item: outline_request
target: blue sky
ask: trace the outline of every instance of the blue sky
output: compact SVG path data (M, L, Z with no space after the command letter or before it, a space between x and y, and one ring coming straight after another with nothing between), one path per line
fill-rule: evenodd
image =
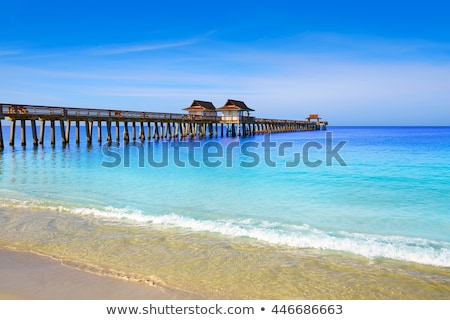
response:
M450 3L446 1L260 1L77 1L0 1L1 22L0 33L0 103L14 103L172 112L180 112L195 99L211 101L219 108L228 98L246 101L259 117L303 119L310 113L318 113L333 125L450 125Z

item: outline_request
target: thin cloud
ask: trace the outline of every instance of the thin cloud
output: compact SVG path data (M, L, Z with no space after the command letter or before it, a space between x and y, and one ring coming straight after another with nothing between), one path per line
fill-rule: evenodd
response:
M15 55L21 54L23 52L20 50L0 50L0 56Z
M151 51L166 49L171 48L188 46L196 43L200 41L199 39L188 39L190 40L179 41L166 43L152 44L145 44L124 46L114 47L100 47L90 50L90 53L94 55L116 55L132 53Z
M409 59L413 58L418 59L441 59L448 60L448 55L450 52L450 43L446 41L433 41L428 39L414 38L407 39L397 38L389 38L370 36L360 36L321 32L306 32L288 38L280 39L284 45L275 46L283 49L287 49L292 52L300 50L304 53L319 54L329 54L338 55L352 59L356 58L386 60L386 59L395 60Z

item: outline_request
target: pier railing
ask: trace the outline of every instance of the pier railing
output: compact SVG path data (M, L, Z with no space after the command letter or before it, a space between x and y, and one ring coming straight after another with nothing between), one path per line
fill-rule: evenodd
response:
M220 121L232 123L237 123L241 122L244 123L250 123L255 121L255 117L247 116L223 116L219 118L222 120Z
M131 119L144 121L147 120L186 120L185 114L152 112L130 111L107 109L73 108L61 107L51 106L53 107L45 106L17 105L2 104L0 114L4 116L12 116L22 118L33 118L33 116L39 118L50 118L59 117L76 119L97 118L101 119L118 120Z
M273 119L259 118L255 118L255 123L264 123L283 124L289 124L287 123L296 124L308 124L311 123L305 120L289 120Z

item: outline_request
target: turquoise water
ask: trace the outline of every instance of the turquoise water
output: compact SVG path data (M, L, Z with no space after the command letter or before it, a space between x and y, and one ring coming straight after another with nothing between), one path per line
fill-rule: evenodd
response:
M314 254L349 254L358 259L376 259L448 269L450 265L450 127L330 127L328 131L271 134L242 138L214 138L201 140L144 142L106 146L95 143L89 148L82 139L80 146L71 141L68 146L20 147L19 136L15 148L6 147L0 154L0 208L4 221L4 235L18 229L18 222L7 216L13 212L46 212L72 219L74 224L85 218L95 222L114 221L114 226L134 234L139 230L155 230L168 234L175 232L194 243L198 237L226 247L235 241L242 241L261 250L314 250ZM3 245L30 241L45 246L42 235L32 239L14 234L13 239L4 236ZM266 149L263 144L269 139L274 146ZM8 141L8 127L4 128L4 140ZM327 133L329 155L336 155L327 160ZM30 220L30 230L37 229ZM36 219L37 213L29 216ZM27 219L21 216L20 223Z

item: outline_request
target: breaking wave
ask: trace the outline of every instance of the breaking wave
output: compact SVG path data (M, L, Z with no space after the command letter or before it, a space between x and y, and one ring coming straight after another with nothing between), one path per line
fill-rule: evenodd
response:
M297 248L307 248L344 251L370 258L386 258L442 267L450 267L450 243L442 241L435 241L419 238L391 235L386 235L355 233L344 231L327 232L306 224L300 225L291 225L263 220L259 221L254 219L218 220L202 220L176 214L158 215L146 215L143 211L131 207L117 208L109 206L102 209L90 208L72 208L61 206L48 206L30 201L11 200L8 204L17 207L39 207L39 209L93 216L110 219L124 219L140 223L160 225L171 227L184 228L196 232L209 232L231 237L245 237L265 242L274 245L279 245Z

